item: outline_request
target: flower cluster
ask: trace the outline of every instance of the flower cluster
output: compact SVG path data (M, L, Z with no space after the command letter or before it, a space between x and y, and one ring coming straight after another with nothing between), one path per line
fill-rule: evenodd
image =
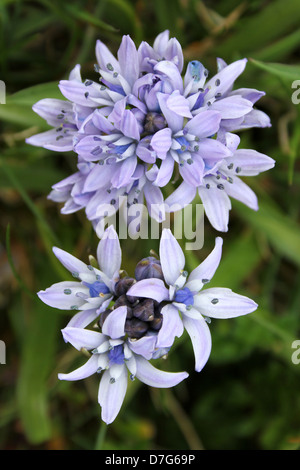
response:
M249 128L270 126L269 117L254 106L265 93L246 88L233 89L234 82L244 70L247 60L241 59L228 65L221 59L217 60L218 72L211 78L203 65L197 60L188 63L184 71L184 60L180 43L166 31L157 36L152 47L145 41L137 49L130 36L123 36L116 58L101 41L97 41L95 70L100 80L81 80L80 64L74 68L68 79L60 81L59 88L65 99L43 99L34 105L33 110L47 120L52 129L27 139L27 143L60 152L71 151L76 155L77 171L52 187L49 198L63 204L62 213L67 214L83 209L96 231L107 215L114 215L120 210L131 220L131 209L145 200L150 217L159 222L165 220L166 214L183 208L199 194L207 217L215 230L227 232L232 196L257 211L257 197L239 176L253 176L274 167L273 159L252 149L241 149L238 131ZM46 304L54 308L73 311L73 315L62 332L64 340L78 349L90 353L87 362L72 372L59 374L60 380L79 380L96 373L100 374L98 401L102 410L102 418L107 424L113 422L120 410L126 393L129 377L154 387L174 387L188 376L187 372L165 372L155 367L152 362L167 355L179 337L186 333L190 339L194 354L196 371L201 371L210 356L212 341L209 326L211 319L231 318L254 312L258 306L255 302L226 288L212 288L208 286L221 260L223 239L217 237L212 251L200 265L188 273L185 266L185 255L169 228L162 229L158 256L151 255L139 261L132 277L121 267L122 257L118 235L111 224L100 237L96 256L88 265L58 247L53 248L54 254L72 275L74 280L58 282L37 295ZM166 199L162 187L172 187Z
M221 288L203 288L212 279L221 259L222 239L218 236L213 250L205 260L189 274L185 270L185 256L179 244L169 229L164 229L160 242L159 257L150 256L141 260L136 266L134 277L128 276L121 268L121 250L117 234L111 225L98 244L97 255L98 267L87 265L70 254L58 248L52 250L59 260L78 281L62 281L38 293L39 298L46 304L59 309L78 311L62 331L64 341L71 343L78 351L83 349L90 351L90 357L84 365L72 372L58 375L61 380L79 380L96 373L102 373L99 388L98 401L102 409L102 420L108 424L116 418L122 405L126 390L129 376L132 381L135 377L149 386L168 388L176 385L188 376L188 372L165 372L154 367L150 361L166 355L171 349L176 337L180 337L185 329L191 340L195 357L195 370L199 372L208 360L211 350L211 336L208 324L210 318L222 319L247 314L256 310L257 304L248 298L234 293L229 289Z
M183 74L184 60L180 43L166 31L156 37L153 47L143 41L137 49L130 36L123 36L116 58L99 39L96 45L96 71L99 75L99 83L89 79L82 81L79 64L73 69L68 80L62 80L58 86L66 100L44 99L34 105L33 110L45 119L53 129L26 139L28 143L60 152L73 150L77 157L77 171L54 186L49 198L57 202L63 202L62 213L67 214L84 208L87 218L96 226L106 216L108 205L112 215L120 209L127 211L133 204L146 202L149 214L159 222L165 219L165 213L181 209L191 202L198 191L210 223L219 231L227 231L231 197L238 199L254 210L258 208L255 193L238 177L254 175L274 167L273 159L254 150L238 148L241 139L234 133L242 129L270 126L270 120L265 113L253 107L264 93L253 89L242 88L233 90L234 82L244 70L247 60L243 59L228 65L221 59L217 60L218 72L208 80L208 70L197 60L190 62ZM165 201L162 189L169 183L174 184L174 179L180 182Z

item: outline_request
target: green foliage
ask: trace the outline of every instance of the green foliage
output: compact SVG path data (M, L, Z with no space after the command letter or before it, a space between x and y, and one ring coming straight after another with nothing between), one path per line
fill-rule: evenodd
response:
M0 279L0 338L7 344L7 365L0 365L0 447L4 449L259 449L294 449L300 446L299 366L292 362L292 342L300 336L300 253L299 186L300 106L292 102L292 81L300 79L300 39L299 28L300 12L298 0L259 0L252 2L235 0L209 1L187 0L113 0L61 2L57 0L3 0L0 5L0 78L6 82L8 102L0 107L0 202L1 206ZM199 375L193 370L194 360L190 343L185 336L177 340L174 351L161 365L167 370L188 370L190 378L172 391L151 390L136 381L131 383L120 416L110 427L101 426L97 395L97 376L78 383L58 383L57 373L70 370L84 361L62 341L60 331L70 316L43 305L36 296L37 291L66 278L67 274L54 257L51 246L56 245L87 261L87 253L95 253L97 239L82 213L62 217L57 206L46 199L52 185L68 175L76 167L72 154L60 154L28 146L24 138L48 128L46 123L30 109L38 99L61 97L57 84L60 79L66 78L74 65L81 62L84 76L92 76L96 38L101 39L116 53L122 34L130 34L138 45L143 39L151 42L162 29L167 29L181 41L187 60L199 59L214 73L218 56L229 62L244 57L250 60L237 85L265 90L266 95L257 106L271 116L272 128L241 132L242 144L271 156L276 162L275 169L246 181L258 195L260 209L256 213L238 203L232 205L229 233L224 234L223 259L213 281L213 286L224 286L254 299L259 305L258 311L248 316L224 321L212 320L213 351L207 365ZM136 262L158 246L155 240L122 240L123 263L133 273ZM204 248L186 253L187 269L192 270L212 249L217 234L206 222Z

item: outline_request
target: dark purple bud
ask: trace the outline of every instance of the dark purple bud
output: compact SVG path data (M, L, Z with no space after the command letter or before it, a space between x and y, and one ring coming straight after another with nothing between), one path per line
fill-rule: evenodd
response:
M149 324L152 329L156 331L157 331L161 328L163 319L163 317L160 313L160 315L154 318Z
M156 278L163 280L164 280L160 261L155 258L150 256L141 260L137 265L135 269L135 277L137 281L139 281L143 279Z
M127 319L125 323L125 331L130 338L134 338L138 339L142 337L147 332L148 328L148 323L144 322L134 317L131 319Z
M115 288L115 293L117 297L124 295L135 282L135 279L128 276L122 278L116 283Z
M100 328L101 330L103 326L103 324L105 320L111 312L112 310L110 309L108 309L106 310L100 314L100 317L97 323Z
M143 321L152 321L154 318L154 301L151 299L146 299L142 301L133 309L133 316Z

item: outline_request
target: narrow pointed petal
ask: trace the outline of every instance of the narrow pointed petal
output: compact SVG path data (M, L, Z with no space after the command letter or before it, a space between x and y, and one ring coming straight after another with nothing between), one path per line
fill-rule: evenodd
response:
M163 316L163 320L162 325L158 333L156 348L166 348L171 347L174 342L175 337L180 337L183 333L184 330L182 321L179 315L177 308L171 304L169 304L162 308L161 313Z
M192 319L185 315L183 317L183 323L186 330L191 339L194 352L195 360L195 371L200 372L206 363L210 355L211 351L212 344L211 335L209 328L204 318L200 316L199 319Z
M81 311L74 315L68 323L66 327L83 328L84 328L96 320L97 317L99 316L98 309L92 308L90 309Z
M174 160L171 156L167 156L165 160L163 160L157 174L156 178L153 182L154 185L161 187L165 186L170 180L172 176L174 170L174 166L175 164Z
M69 373L59 373L57 377L61 380L74 381L84 379L92 375L97 372L98 366L98 361L96 355L92 356L91 356L85 364L77 369Z
M101 272L102 270L111 280L115 273L119 271L121 266L121 249L120 244L117 233L111 224L106 230L103 236L98 245L97 252L97 258Z
M102 333L82 328L70 327L66 327L62 330L62 334L65 341L73 345L77 350L81 350L83 348L90 350L99 347L106 339Z
M185 286L193 292L198 291L208 282L212 279L219 265L221 259L222 251L223 240L221 237L217 237L215 241L215 246L212 251L200 265L191 272L188 278L188 281Z
M203 111L198 114L194 117L186 124L185 129L190 133L200 138L209 137L215 134L219 129L222 115L217 111L209 110L207 111Z
M160 223L165 220L165 206L162 192L159 187L155 186L148 181L144 186L144 194L146 201L148 210L150 217L155 219L156 221Z
M58 259L65 267L66 269L72 273L78 273L82 272L87 274L91 272L90 271L85 263L82 262L72 255L61 249L56 247L53 247L53 251L55 255Z
M128 34L127 36L123 36L122 41L120 47L118 51L118 58L122 75L131 86L133 85L138 78L139 74L139 63L137 50L134 43Z
M185 265L185 259L184 254L178 242L174 236L169 229L163 229L160 244L159 252L161 264L165 280L168 285L174 285Z
M275 161L271 158L267 156L252 149L238 149L231 158L226 161L226 165L233 163L232 171L236 171L237 167L239 176L255 176L264 171L266 171L274 167Z
M122 306L115 309L108 315L103 324L102 330L103 334L104 334L113 339L119 339L125 335L125 331L124 331L127 312L127 306Z
M162 93L157 93L156 97L157 97L162 113L164 116L167 122L170 129L175 133L181 130L182 130L184 119L183 117L177 114L168 107L167 102L169 95Z
M246 205L252 209L256 211L258 210L258 204L257 197L253 190L245 183L239 178L233 175L232 182L226 181L224 185L226 193L230 196L238 200Z
M73 150L73 132L70 132L65 135L59 135L55 128L47 131L34 135L26 139L26 143L31 145L45 148L49 150L57 151L62 152Z
M233 83L244 70L248 59L241 59L230 64L226 66L223 66L221 70L208 81L205 85L207 89L209 86L209 90L206 96L207 100L215 96L216 92L220 93L223 95L227 92L231 90ZM217 86L216 83L220 83Z
M175 90L168 98L166 103L169 109L178 115L183 117L192 118L192 114L191 114L188 100L181 95L178 90Z
M227 97L216 101L211 105L210 109L220 112L222 116L222 119L233 119L238 118L247 114L251 111L253 106L251 101L245 99L239 96L230 96L232 97Z
M194 297L194 307L198 309L201 314L209 317L222 319L233 318L253 312L257 309L257 304L252 300L242 295L237 294L226 288L212 288L210 289L206 289L202 291Z
M43 291L39 291L37 295L45 304L58 309L63 310L77 309L81 307L85 302L85 300L75 295L81 292L88 293L88 289L79 282L74 282L64 281L62 282L56 283L51 286Z
M225 191L212 186L208 189L203 186L197 188L205 210L205 213L213 227L218 230L224 232L228 231L229 211L231 208L231 203L229 198Z
M123 161L113 166L114 165L110 165L114 167L114 174L111 178L111 182L114 188L118 188L124 187L128 185L135 170L137 165L137 159L135 155L134 156L127 158Z
M197 193L197 189L193 186L190 185L184 181L178 186L178 188L173 191L169 197L165 200L166 210L168 212L175 212L182 209L190 203L195 197Z
M137 368L136 377L142 382L152 387L161 388L167 388L175 386L183 380L188 377L188 373L184 372L180 372L176 373L162 371L154 367L154 366L141 356L136 356L136 362Z
M127 295L135 297L150 298L157 301L157 302L161 302L169 298L169 290L165 287L164 283L161 279L155 278L149 279L144 279L135 283L132 287L128 290Z
M97 39L96 46L96 55L97 61L100 66L100 68L106 71L110 71L112 67L114 71L118 73L120 72L120 68L119 64L117 60L109 50L107 46L101 41Z
M172 142L172 132L170 128L164 128L154 134L151 140L151 145L157 154L157 156L161 159L165 159L168 152L171 146Z
M98 401L102 409L101 417L103 421L107 424L112 423L116 418L119 413L125 397L127 388L127 373L124 365L123 371L116 381L113 383L110 382L111 378L109 370L105 371L102 376L99 387Z
M155 350L156 342L156 337L155 335L147 336L147 335L135 341L133 341L129 340L130 349L136 354L143 356L145 359L150 360L152 357Z

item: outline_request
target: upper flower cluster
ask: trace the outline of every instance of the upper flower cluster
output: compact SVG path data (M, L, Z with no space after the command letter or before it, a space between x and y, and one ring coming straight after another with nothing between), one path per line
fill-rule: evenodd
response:
M211 337L207 319L212 318L230 318L250 313L257 309L257 304L246 297L233 293L230 289L218 288L202 288L210 282L220 262L222 247L222 239L218 237L214 249L204 261L189 274L185 270L185 258L179 244L169 229L164 229L160 242L159 258L151 256L141 260L136 266L134 277L128 276L121 268L121 251L119 241L113 226L109 226L98 245L97 254L98 267L86 264L61 249L54 248L55 255L77 280L60 282L38 293L40 299L49 306L65 310L78 310L62 331L64 339L79 350L83 348L91 352L90 358L83 366L68 374L58 374L61 380L78 380L103 371L100 383L98 400L102 410L102 419L107 423L113 422L119 412L127 389L128 373L132 380L136 378L151 386L164 388L176 385L189 375L185 372L164 372L154 367L150 361L167 354L177 338L186 330L191 340L194 350L196 371L200 371L208 360L211 350Z
M49 197L58 202L65 202L62 213L70 213L84 208L88 218L95 225L103 218L109 204L112 213L120 209L121 196L126 196L127 208L146 199L149 214L160 222L165 218L164 211L178 210L193 200L198 190L210 222L219 231L227 231L231 196L257 210L256 196L237 176L253 175L270 168L275 164L272 159L254 150L238 149L239 139L235 132L245 128L270 126L270 120L266 114L254 108L254 104L264 93L256 90L244 88L233 90L234 82L244 70L247 60L243 59L228 65L222 60L217 61L218 73L208 80L208 71L197 59L188 64L183 75L184 58L179 42L165 31L156 38L152 47L143 41L137 49L130 36L123 36L116 58L101 41L97 41L96 48L97 63L95 69L99 76L99 83L92 80L82 80L79 65L74 68L68 80L61 80L59 87L66 100L43 99L34 105L33 110L46 119L53 129L26 139L28 143L57 151L74 151L77 155L77 172L55 185ZM171 182L174 175L180 175L181 183L165 202L161 188ZM153 207L158 204L165 206L163 211L156 211Z

